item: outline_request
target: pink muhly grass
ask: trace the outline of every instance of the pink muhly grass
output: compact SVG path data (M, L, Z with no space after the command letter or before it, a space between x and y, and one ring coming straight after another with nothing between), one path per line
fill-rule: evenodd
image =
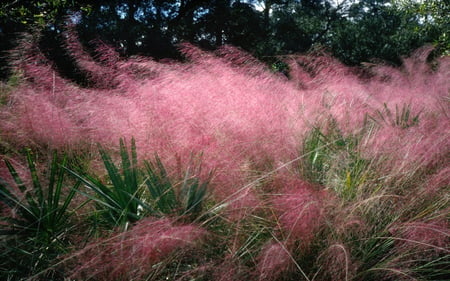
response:
M284 275L285 275L293 270L294 266L293 258L287 249L285 245L281 244L281 242L273 242L266 245L262 250L258 258L257 273L257 280L263 281L277 280Z
M98 88L102 88L107 89L116 87L118 83L116 79L115 65L111 64L107 66L102 66L91 57L84 49L81 43L75 30L75 25L70 24L66 26L66 30L64 34L66 48L76 61L77 65L86 73L87 73L90 79L95 85ZM110 51L112 49L105 50L104 47L102 51L108 51L108 55L113 55L110 59L118 56Z
M66 28L65 35L65 45L70 54L74 59L79 67L87 74L94 87L98 89L113 90L128 95L133 94L140 81L154 79L161 71L170 69L170 66L156 63L149 58L139 57L133 57L126 60L121 58L118 52L112 47L99 40L94 40L90 42L94 47L95 56L91 56L85 49L80 42L74 25L69 24Z
M217 167L218 171L217 178L225 180L227 186L244 184L239 175L241 169L249 159L261 159L262 154L267 155L269 159L290 159L295 152L296 139L289 135L289 130L286 126L293 122L278 102L279 98L285 98L274 93L269 93L262 91L254 91L262 86L257 78L245 76L225 66L218 60L213 64L192 66L189 72L162 74L158 79L143 87L145 98L142 103L147 103L151 113L150 119L159 124L158 128L149 128L148 134L157 138L150 137L147 143L142 144L151 150L155 149L168 156L176 154L184 157L193 151L203 151L205 165ZM230 195L229 191L222 190L224 196ZM165 84L155 84L160 81ZM172 79L176 74L177 80ZM220 176L225 170L226 174Z
M69 256L66 260L71 263L77 261L72 267L73 277L87 279L94 278L97 280L129 280L139 278L144 278L153 271L152 265L162 261L174 253L181 255L193 250L205 236L206 232L201 228L191 225L176 225L167 219L154 220L152 219L147 219L139 222L135 225L130 230L107 239L93 242L77 252Z
M18 115L21 119L17 121L23 126L21 128L22 132L16 132L16 143L26 143L28 138L39 144L50 144L54 147L63 147L80 141L79 133L73 119L61 108L59 108L45 97L40 95L33 97L23 96L20 101L22 105L21 111ZM23 140L18 136L23 136Z
M446 57L438 59L434 70L426 61L427 57L431 50L427 47L419 50L409 58L404 59L403 69L376 66L373 70L378 74L374 78L367 82L373 102L374 109L384 114L387 119L384 107L388 108L392 116L388 123L380 123L381 127L373 133L364 150L374 157L385 157L385 168L391 169L391 174L411 175L428 170L432 170L436 167L445 163L448 157L450 126L448 99L448 92L450 88L448 77L450 73L450 59ZM408 108L410 126L402 126L392 121L396 119L404 122L406 118L402 118L401 113L404 108ZM416 123L410 121L415 116L419 116ZM375 79L379 77L384 77L382 81ZM368 112L372 116L376 116L374 112Z
M383 167L380 167L380 173L384 169L384 172L392 177L416 175L419 172L426 172L446 164L444 164L448 158L448 150L450 143L449 139L450 133L450 121L442 118L438 119L428 116L433 113L422 114L418 125L407 128L385 126L372 134L371 138L367 140L362 150L364 155L369 158L376 159L383 159Z
M14 49L10 51L10 64L12 68L16 73L16 75L22 75L26 82L35 89L43 90L43 92L51 92L56 89L61 89L67 87L67 82L57 73L52 65L40 49L38 44L39 36L35 38L31 35L27 34L23 34L21 39L19 39L18 48Z
M290 245L298 241L300 249L304 250L308 248L323 225L324 221L325 211L323 201L326 197L325 191L316 191L312 185L300 180L292 180L285 182L285 188L281 189L279 194L274 194L273 205L278 214L278 221L283 231L283 237Z
M351 133L363 124L365 113L368 112L371 106L371 98L364 84L364 80L358 78L358 74L355 69L345 66L336 59L325 53L319 50L309 55L293 55L289 59L291 69L290 76L292 82L304 92L303 96L305 108L303 108L308 122L313 125L320 126L320 121L316 123L318 117L331 118L339 122L337 124L340 130L346 133Z
M432 112L439 111L440 103L448 94L450 86L448 79L450 72L450 57L444 57L440 58L436 61L433 70L431 64L426 61L432 49L428 46L418 50L408 58L403 59L403 64L401 68L397 68L385 66L376 66L373 70L377 75L367 83L373 97L381 103L399 104L408 103L414 108L424 108Z
M449 243L450 245L450 234L448 221L444 219L435 219L427 221L414 221L402 223L397 223L388 230L393 237L381 237L384 238L393 239L394 243L393 256L385 262L387 263L382 267L377 270L385 270L388 280L396 279L394 280L415 280L414 277L421 280L419 275L423 269L425 274L442 278L444 277L448 263L448 256L450 252Z
M6 165L3 161L5 157L2 155L0 155L0 180L2 184L6 184L15 188L14 192L17 194L21 191L19 189L15 187L13 178L12 178L10 173ZM6 204L4 202L0 202L0 218L3 217L9 217L13 215L11 208ZM2 220L1 219L0 224L1 225L6 225L7 223ZM23 169L19 169L19 174L20 172Z
M413 111L423 110L423 118L417 127L405 131L403 139L395 132L380 130L368 140L375 149L367 148L363 151L368 155L387 154L397 150L399 155L409 155L404 159L393 159L394 167L413 166L419 163L433 166L445 156L447 130L442 132L448 124L442 116L445 111L433 112L448 88L442 78L447 66L442 62L437 70L423 74L430 85L436 82L439 87L432 87L424 107L417 103L419 91L423 98L425 91L415 89L415 84L405 84L404 89L397 91L399 86L387 81L378 81L369 87L349 69L326 56L299 57L297 64L309 77L302 89L284 78L272 74L252 58L228 46L214 53L207 53L187 44L182 50L191 62L165 64L142 58L123 60L110 48L98 42L98 59L92 59L78 42L75 35L68 33L68 48L86 71L98 75L90 78L106 83L101 89L83 89L74 86L57 76L49 65L41 75L23 74L44 79L26 85L12 97L20 101L2 109L2 115L9 116L5 123L1 124L2 133L14 138L15 131L22 145L32 142L42 146L53 147L82 142L112 145L120 138L135 139L141 155L146 159L157 152L169 169L177 166L177 158L187 162L190 154L203 153L204 170L217 169L214 194L222 201L250 182L246 170L250 162L256 173L263 174L297 157L299 143L311 128L330 118L336 119L338 127L347 134L360 130L366 114L381 108L389 92L397 103L388 105L411 103ZM40 52L37 48L21 66L34 68L43 64L39 63ZM44 112L35 107L34 100ZM383 93L374 92L375 86Z
M390 231L397 240L396 246L403 251L407 249L413 250L411 249L419 250L420 255L430 255L430 253L450 253L450 226L447 220L442 219L440 220L436 219L436 220L424 222L418 221L402 223L391 227Z
M424 192L431 196L438 194L441 191L445 192L448 187L450 184L450 167L445 167L437 172L433 175L429 177L429 178L425 183L423 187Z
M29 186L32 180L31 177L29 168L26 163L25 163L17 159L21 159L23 157L15 157L11 155L0 155L0 176L3 180L7 184L14 188L16 188L17 192L20 192L15 183L15 182L4 161L6 159L12 164L18 175L23 182L25 186Z
M222 281L237 281L244 280L248 279L251 275L251 269L241 264L237 261L228 255L224 259L217 263L211 266L210 270L213 271L210 273L211 277L207 280Z
M2 182L2 184L6 184L7 190L13 194L13 196L17 198L26 202L26 194L29 192L33 192L33 190L30 190L30 186L32 186L32 180L29 168L27 164L21 161L22 157L18 157L11 155L0 155L0 179ZM17 218L18 214L16 209L11 207L4 203L0 201L0 217L13 218ZM25 192L22 192L10 172L4 160L8 160L13 166L19 177L26 188ZM4 224L8 224L8 221L0 220ZM42 173L38 168L37 173Z
M329 212L331 217L332 225L332 230L333 236L338 237L348 237L361 235L365 235L370 227L370 225L365 222L363 218L355 214L356 213L354 207L359 208L358 204L349 208L345 208L340 206L336 206L337 202L331 202L328 206L331 210Z
M358 267L356 263L352 261L349 250L346 246L341 243L334 243L329 246L318 258L321 267L318 273L319 280L353 280Z
M96 55L94 58L106 67L116 68L117 66L121 61L122 60L119 53L111 46L99 39L96 39L91 42L95 47L95 51ZM73 30L68 31L72 33ZM75 38L77 37L75 34ZM79 48L78 45L77 48Z
M236 222L247 218L253 214L257 211L261 209L262 203L258 197L255 191L251 189L251 186L247 186L244 190L239 190L223 199L216 204L215 208L222 209L223 215L229 219ZM216 197L220 199L223 192L219 191Z

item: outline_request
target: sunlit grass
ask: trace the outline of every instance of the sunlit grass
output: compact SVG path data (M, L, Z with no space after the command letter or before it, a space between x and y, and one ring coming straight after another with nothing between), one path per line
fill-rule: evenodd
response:
M383 66L376 68L369 78L362 79L329 57L312 58L291 56L299 68L292 68L291 80L277 76L255 63L235 65L230 61L186 45L184 51L192 62L184 64L164 64L141 58L120 59L115 69L106 69L80 50L73 54L93 76L103 88L84 89L70 84L62 78L40 57L22 73L28 80L15 86L1 89L0 116L6 120L0 124L0 147L3 160L0 167L1 254L0 279L65 280L284 280L335 281L444 280L449 272L449 230L448 103L447 62L441 58L441 66L422 74ZM51 155L49 164L45 163L45 155ZM140 70L153 74L142 77Z

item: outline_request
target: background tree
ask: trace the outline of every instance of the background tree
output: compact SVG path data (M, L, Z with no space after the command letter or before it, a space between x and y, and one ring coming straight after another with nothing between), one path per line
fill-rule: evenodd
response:
M446 55L450 55L450 22L449 18L450 10L450 2L443 0L414 1L410 0L396 0L398 1L393 1L397 9L401 11L405 16L405 17L410 19L411 26L414 26L413 31L421 35L420 39L424 42L430 43L431 42L435 45L438 53Z
M379 59L399 65L401 56L406 56L412 51L428 43L436 43L441 53L445 44L441 43L448 32L449 19L445 19L438 13L434 14L430 12L420 15L419 11L424 4L420 4L415 1L406 1L402 3L384 0L368 0L352 4L333 28L327 45L335 56L348 64L356 65L363 61L369 61L375 59ZM442 1L429 1L433 2L440 2L441 9L449 6Z
M16 40L21 37L21 33L26 32L34 33L43 31L40 42L45 53L51 54L53 61L58 62L63 73L73 73L74 66L70 63L68 59L60 60L65 55L64 51L59 48L54 48L61 46L61 26L63 26L67 16L75 12L86 13L90 13L91 9L90 1L84 0L72 1L66 0L56 1L52 0L32 1L15 0L13 1L7 1L0 4L0 79L5 79L11 74L8 66L8 51L14 48L17 44Z
M7 50L14 48L14 42L20 32L31 31L37 28L41 30L40 47L63 75L83 84L83 76L64 49L63 33L67 20L77 23L77 30L84 47L92 52L92 41L99 39L115 47L124 56L139 55L150 56L156 59L170 58L181 59L176 47L181 42L190 42L204 48L213 49L225 44L237 46L272 64L277 56L307 51L317 45L324 46L335 56L347 64L356 65L364 61L379 59L398 64L401 57L427 43L436 44L437 53L448 53L450 49L448 13L450 13L448 0L433 0L420 2L409 0L372 0L362 1L344 0L338 1L318 0L139 0L89 1L85 0L43 1L24 1L16 0L0 4L0 49L3 53L0 63L6 65ZM2 78L10 74L3 67Z

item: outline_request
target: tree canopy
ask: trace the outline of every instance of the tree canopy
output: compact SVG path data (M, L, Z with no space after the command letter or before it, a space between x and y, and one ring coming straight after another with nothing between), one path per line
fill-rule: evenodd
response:
M0 6L0 50L3 54L1 59L5 60L5 51L14 48L16 39L21 32L39 29L42 33L40 44L55 60L64 58L64 51L60 50L63 41L62 34L68 23L75 24L82 43L89 50L91 40L101 40L115 47L125 56L138 55L150 56L156 59L179 58L177 47L180 42L189 42L206 49L214 49L225 44L237 46L266 61L273 62L277 56L307 51L318 46L323 47L346 64L355 65L376 59L398 64L401 58L422 45L429 43L435 45L437 52L444 54L450 52L448 15L450 11L448 1L442 0L433 0L420 2L411 0L368 0L364 1L346 0L201 0L113 0L109 1L65 0L44 0L40 1L10 0Z

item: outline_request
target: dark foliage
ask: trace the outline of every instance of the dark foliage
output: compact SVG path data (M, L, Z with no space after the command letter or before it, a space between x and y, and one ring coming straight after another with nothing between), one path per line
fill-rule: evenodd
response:
M0 6L0 56L1 79L10 77L11 71L7 66L5 51L14 49L19 33L34 30L37 26L42 30L41 47L63 76L84 86L92 86L64 49L63 35L68 22L77 24L77 30L84 47L90 54L94 52L93 40L101 40L114 47L124 56L144 55L157 59L174 59L179 60L183 57L178 50L179 43L189 42L206 49L212 50L226 44L237 46L270 64L277 64L277 56L307 51L318 46L323 46L346 64L354 65L378 59L399 65L402 56L406 56L419 47L427 43L434 43L437 47L435 52L448 53L448 34L449 22L446 16L450 6L444 0L436 0L421 4L415 2L398 4L386 0L354 1L336 1L322 0L318 1L254 0L245 1L227 0L172 0L56 1L8 1Z

